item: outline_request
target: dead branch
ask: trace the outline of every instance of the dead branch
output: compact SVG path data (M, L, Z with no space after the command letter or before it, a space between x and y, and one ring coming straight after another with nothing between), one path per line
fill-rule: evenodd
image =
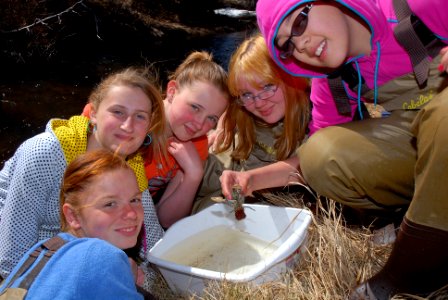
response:
M60 23L60 18L63 14L67 13L72 12L76 13L75 8L77 5L81 5L85 6L84 1L85 0L81 0L64 10L56 14L48 16L42 19L38 19L33 23L20 28L8 31L2 31L5 33L10 33L19 32L24 30L28 30L29 31L31 27L41 24L47 26L46 21L47 21L54 18L58 18Z

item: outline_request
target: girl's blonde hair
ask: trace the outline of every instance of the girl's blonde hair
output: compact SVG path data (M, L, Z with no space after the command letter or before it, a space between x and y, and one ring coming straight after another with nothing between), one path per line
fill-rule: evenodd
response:
M120 169L132 170L131 168L122 157L106 149L101 149L99 150L92 150L78 156L68 165L65 171L60 192L60 213L61 229L65 232L70 231L70 228L64 216L62 207L65 203L70 204L77 214L83 207L81 197L82 193L92 182L96 178L103 175L104 173Z
M227 73L220 65L213 61L213 57L210 53L203 51L202 52L194 51L188 55L188 56L176 69L168 78L170 80L175 80L179 88L190 85L197 81L209 83L216 87L220 91L222 92L226 99L230 99L230 95L227 84Z
M277 85L283 92L286 102L283 132L277 138L274 146L277 160L283 160L291 156L306 136L306 130L309 120L309 101L306 93L307 83L306 79L291 76L282 71L273 61L270 56L264 38L258 34L245 40L232 55L229 65L229 75L228 84L231 95L235 97L239 97L241 89L239 83L244 80L256 88L262 88L259 84L260 80L265 83ZM263 125L262 120L257 119L247 110L233 101L230 105L223 120L223 134L218 137L221 141L216 149L217 153L225 151L235 144L235 133L238 132L238 141L231 155L234 160L243 160L248 158L256 142L255 129L255 123Z
M149 150L158 156L162 155L166 157L167 153L167 142L164 134L166 121L162 96L160 88L156 81L157 76L151 73L148 68L140 68L130 67L108 76L93 90L89 97L89 101L95 110L96 112L104 99L111 88L117 86L125 86L138 88L149 98L152 108L150 118L150 127L148 131L152 138L151 147L141 147L140 152L144 157L149 154Z

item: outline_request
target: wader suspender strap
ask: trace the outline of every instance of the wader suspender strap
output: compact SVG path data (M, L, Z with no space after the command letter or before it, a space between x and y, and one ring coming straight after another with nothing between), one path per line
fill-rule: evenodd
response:
M347 116L351 116L351 106L344 87L343 81L347 83L349 87L352 91L356 92L358 87L358 75L356 71L353 67L351 63L348 63L339 68L338 70L328 75L327 77L329 86L339 114ZM362 94L370 90L366 84L364 78L361 77L361 92Z
M406 0L393 0L393 4L396 15L399 22L394 31L395 38L406 51L410 57L417 82L420 87L424 86L428 76L430 61L429 56L433 57L437 55L440 50L444 45L420 19L412 13Z
M399 22L394 31L394 35L397 40L404 48L410 57L417 82L421 88L425 83L428 77L429 66L430 64L429 57L435 57L439 52L446 45L432 33L422 21L411 12L406 0L393 0L394 9ZM349 100L342 82L346 82L352 91L357 93L358 83L358 75L352 64L348 63L343 66L336 71L327 75L328 83L339 114L351 116L351 109ZM362 77L361 95L370 90Z
M351 114L351 107L343 85L341 77L337 77L335 78L328 78L328 83L337 109L339 114L341 115L350 116Z
M56 251L66 243L66 241L58 236L55 236L44 243L30 254L27 260L23 264L18 271L13 277L10 281L7 287L9 287L24 273L29 269L39 256L43 250L48 250L37 264L24 279L23 279L18 287L24 289L28 290L31 285L39 273L43 268L48 261Z

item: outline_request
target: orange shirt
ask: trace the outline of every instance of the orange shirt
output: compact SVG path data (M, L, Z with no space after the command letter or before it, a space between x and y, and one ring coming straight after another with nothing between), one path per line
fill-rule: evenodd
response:
M180 168L173 156L168 153L168 160L162 160L162 162L157 162L154 160L150 161L146 160L145 163L145 167L146 175L149 181L148 184L148 188L151 194L155 200L161 197L161 194L166 187L170 180L174 178ZM204 136L193 139L192 141L198 152L201 160L205 161L208 156L208 141L207 136Z

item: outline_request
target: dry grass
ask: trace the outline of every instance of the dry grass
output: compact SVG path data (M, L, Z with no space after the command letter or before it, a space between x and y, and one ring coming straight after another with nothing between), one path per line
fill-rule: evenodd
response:
M391 249L391 245L376 245L371 242L372 235L366 228L348 228L344 226L344 221L333 203L329 201L323 204L317 201L317 208L313 209L314 213L313 221L309 229L308 252L294 270L284 276L281 281L270 282L259 286L252 286L248 284L237 284L229 282L211 282L201 297L190 296L189 298L183 298L172 293L161 277L155 287L154 294L161 299L189 299L212 300L224 299L228 300L255 299L283 299L330 300L345 299L356 284L368 278L378 271L385 262ZM271 204L281 206L286 206L304 208L303 201L289 196L271 195L268 199ZM394 296L394 299L424 299L410 295ZM425 299L443 299L438 297Z

